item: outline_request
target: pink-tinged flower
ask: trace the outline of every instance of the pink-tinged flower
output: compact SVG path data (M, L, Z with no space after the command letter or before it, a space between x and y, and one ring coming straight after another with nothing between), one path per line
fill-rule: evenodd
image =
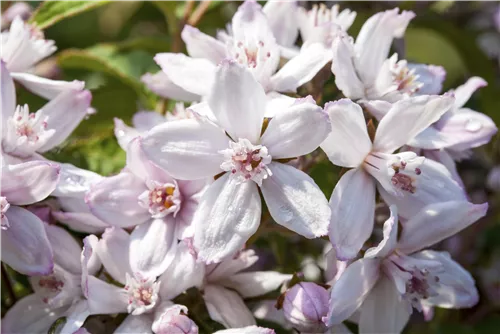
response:
M100 175L90 171L78 168L70 164L60 164L61 170L61 175L60 180L55 190L51 195L57 197L57 201L58 205L54 206L50 211L52 217L76 231L91 233L100 233L109 225L92 214L88 206L85 202L85 197L90 190L92 186L105 179Z
M378 13L369 18L364 24L354 43L352 38L342 31L335 35L332 45L333 52L332 69L337 87L350 99L385 100L392 102L415 95L421 90L429 94L437 94L435 89L440 88L444 79L444 71L441 67L418 64L410 65L404 60L398 60L397 53L388 59L390 49L393 39L402 37L410 21L415 15L412 11L403 11L399 14L399 8ZM426 84L433 81L434 85Z
M327 315L329 304L329 292L323 287L311 282L302 282L295 285L286 292L283 303L283 310L285 317L292 325L295 328L301 332L308 332L315 333L324 332L327 328L321 319Z
M25 2L16 2L11 5L2 13L1 18L1 29L3 30L7 28L16 17L18 17L24 21L30 17L32 13L32 7Z
M403 228L398 239L398 220L395 206L391 206L391 216L384 224L383 239L378 246L367 250L363 258L350 264L332 288L328 315L324 320L327 325L338 324L350 317L355 311L359 311L359 333L399 333L406 325L413 308L420 310L434 306L446 308L462 308L474 306L478 300L478 294L473 277L457 263L452 260L448 253L422 249L434 244L460 231L484 216L488 208L487 204L475 205L461 200L442 203L432 204L426 207L419 213L403 224Z
M95 307L94 311L100 314L128 313L130 314L119 327L122 332L150 332L152 328L157 333L162 332L170 326L187 326L187 319L181 318L180 310L187 314L187 309L181 305L174 305L170 300L189 288L200 285L203 278L203 266L197 263L186 243L182 242L177 245L177 241L172 238L164 239L162 229L171 229L168 225L157 219L153 227L146 231L143 225L136 227L131 235L121 229L113 227L106 230L94 248L107 272L118 282L124 285L124 289L113 285L112 289L104 282L93 276L88 276L86 284L86 295L89 305Z
M86 116L92 97L88 90L69 89L58 95L35 113L30 113L27 105L16 107L16 98L14 84L11 76L6 68L6 64L2 60L1 65L1 80L2 88L1 92L2 124L2 151L11 156L23 159L29 158L36 153L43 153L55 147L63 142Z
M135 138L128 146L127 155L127 164L125 169L117 175L106 178L92 186L85 199L92 213L97 217L108 224L124 228L139 225L141 229L146 230L158 224L162 224L170 227L161 230L165 233L172 233L176 239L184 239L193 236L194 231L192 224L193 216L198 205L199 199L206 186L206 180L197 180L189 181L173 179L169 174L152 163L144 156L139 139Z
M242 299L263 295L278 288L286 281L291 279L292 275L287 275L271 271L254 271L244 272L242 271L255 263L258 259L253 250L243 250L234 257L216 264L207 265L205 268L205 275L204 282L202 286L203 294L207 309L211 318L229 328L236 328L254 325L256 324L254 317Z
M268 0L263 7L263 11L267 18L271 30L280 49L280 56L287 59L293 58L298 54L299 50L295 45L298 35L297 9L299 8L296 0L283 1L277 0Z
M258 2L248 0L241 5L234 16L228 33L219 32L218 40L209 36L190 26L186 25L182 32L182 38L186 45L189 56L178 53L162 53L156 55L155 60L160 66L170 81L186 91L199 96L198 100L208 95L213 87L218 63L228 58L248 68L267 93L274 92L295 92L298 87L312 79L321 68L328 62L330 58L323 45L319 43L311 44L288 62L278 71L280 56L280 48L276 41L272 29L266 16ZM177 99L181 99L183 95L170 97Z
M72 333L78 330L84 322L88 315L93 314L83 294L82 284L87 274L94 274L99 270L101 265L97 256L90 251L90 244L98 241L95 239L91 240L87 237L84 241L84 248L83 252L77 241L65 230L57 226L45 224L45 230L54 254L54 270L42 276L33 276L29 278L34 293L21 299L10 309L2 320L2 333L43 333L47 332L56 319L66 316L66 321L61 331L63 333Z
M452 106L454 99L448 96L419 96L399 101L393 104L390 110L378 125L373 143L369 137L361 107L347 99L329 103L325 106L325 110L329 113L333 130L321 146L333 164L352 169L343 175L334 190L330 200L332 212L329 234L330 239L336 250L338 259L345 260L354 258L372 232L374 219L376 187L386 203L397 205L403 217L408 218L414 215L428 204L453 200L466 200L464 191L452 178L450 174L443 165L410 152L392 153L408 142L435 121ZM354 207L351 203L358 203Z
M221 330L215 332L212 334L275 334L275 331L272 329L270 329L253 325L254 326L250 326L244 327L231 329Z
M330 49L334 37L338 34L339 30L347 31L353 23L356 17L356 12L346 9L339 11L339 5L337 4L329 8L324 4L314 4L311 10L308 10L302 7L298 7L298 13L297 18L303 45L307 45L313 43L322 43L326 48ZM330 54L331 56L331 50L329 50Z
M199 258L208 263L218 262L236 253L257 229L260 223L261 207L259 187L272 217L280 224L308 238L314 238L326 234L330 211L323 193L307 174L279 161L311 153L325 139L331 127L327 115L309 98L297 100L293 106L279 110L270 121L262 134L266 101L264 90L248 70L233 62L225 62L218 68L212 92L208 98L208 102L192 107L198 118L166 123L153 128L142 140L142 147L149 159L178 179L200 179L220 175L208 188L202 197L192 223L195 229L194 242Z
M53 253L46 235L42 221L34 214L20 206L34 203L43 200L54 190L59 179L59 167L48 162L34 161L11 165L5 165L1 157L2 161L0 184L1 188L0 202L1 208L1 238L2 260L18 272L29 275L49 274L53 268Z
M84 82L75 80L70 82L66 81L53 80L42 78L30 73L35 65L41 60L55 52L57 48L52 40L45 40L42 32L36 27L24 22L20 16L15 17L9 30L1 33L1 38L2 52L1 59L5 64L5 68L9 71L11 76L29 90L42 97L49 100L53 99L63 92L68 91L78 91L82 92L84 88ZM92 113L94 110L88 107L88 113ZM75 107L69 107L65 109L71 110Z

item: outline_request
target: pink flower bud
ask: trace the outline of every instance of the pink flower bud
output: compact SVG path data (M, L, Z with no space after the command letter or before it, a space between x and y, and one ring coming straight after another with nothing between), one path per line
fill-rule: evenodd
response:
M291 323L293 327L300 331L311 332L322 332L326 330L326 325L322 322L322 318L327 315L328 310L329 294L325 288L314 283L308 282L302 282L293 286L290 290L286 292L283 304L284 315L287 320Z
M187 316L182 312L187 312L187 308L183 306L179 305L174 305L161 315L160 319L153 324L153 331L157 334L199 334L198 326Z

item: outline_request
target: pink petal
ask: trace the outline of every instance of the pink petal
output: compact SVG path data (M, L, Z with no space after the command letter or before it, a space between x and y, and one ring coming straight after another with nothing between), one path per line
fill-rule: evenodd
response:
M168 99L173 99L190 102L200 100L200 96L184 89L175 84L162 70L154 74L146 73L141 77L141 81L152 91L162 97Z
M487 86L487 82L483 79L479 77L471 77L466 83L456 88L453 92L455 99L455 108L459 108L463 107L477 89Z
M132 273L129 261L129 250L130 238L129 234L120 228L113 227L106 229L98 243L94 248L94 250L98 255L104 266L111 276L120 283L125 284L126 282L126 273Z
M281 273L270 271L259 271L255 272L251 272L239 273L219 282L219 284L237 291L243 298L248 298L263 295L277 289L284 283L292 278L292 275L281 274Z
M214 320L222 324L228 328L236 328L254 325L257 324L252 314L245 304L240 296L235 292L217 285L207 285L204 289L204 298L210 317Z
M390 254L395 248L397 244L398 232L398 227L397 206L390 206L390 216L384 224L383 231L383 239L376 248L374 247L367 250L364 255L365 258L373 258L377 257L379 258L383 258Z
M226 46L220 41L210 36L203 33L198 29L189 25L184 25L181 36L186 46L189 56L196 58L203 58L209 60L212 64L217 64L226 57Z
M81 247L72 235L62 228L54 225L45 224L45 231L52 248L54 256L54 262L69 272L75 275L81 275L81 270L80 261Z
M2 89L1 92L1 106L2 122L2 126L5 127L7 123L7 119L13 115L16 107L16 95L15 90L14 83L10 74L6 67L5 63L2 59L0 68L1 84Z

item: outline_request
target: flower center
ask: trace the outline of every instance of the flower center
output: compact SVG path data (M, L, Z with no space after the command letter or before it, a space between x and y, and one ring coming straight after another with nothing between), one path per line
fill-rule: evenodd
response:
M124 288L128 295L128 303L127 310L134 315L138 315L150 311L155 306L158 299L159 283L156 283L154 279L146 279L137 273L133 277L126 273L126 285Z
M47 304L53 304L68 283L63 271L56 267L52 274L44 276L32 276L30 279L35 293L41 297L43 302Z
M252 69L264 64L271 56L271 49L262 41L253 42L249 42L245 43L241 41L235 41L233 46L230 49L230 53L233 58L240 64Z
M263 180L272 175L271 171L267 166L271 161L272 159L266 147L261 145L252 145L249 140L240 138L237 142L230 142L230 148L218 152L223 154L225 159L221 166L224 171L230 172L242 182L248 180L252 180L261 186Z
M420 269L416 268L410 272L411 277L406 283L406 292L402 297L410 302L413 307L422 312L421 300L429 299L429 297L438 296L437 289L439 285L439 277L432 274L429 270L425 269Z
M8 119L8 123L6 137L3 143L3 148L5 152L15 154L13 155L28 156L32 154L46 143L48 139L52 136L55 130L47 130L47 123L48 117L44 117L41 109L35 113L30 113L27 105L23 106L18 106L13 116Z
M10 206L10 205L7 200L6 197L0 197L0 207L1 225L1 229L4 230L8 229L10 227L6 213Z
M401 92L409 95L413 95L418 92L423 85L424 84L418 81L419 76L415 74L415 69L410 70L407 65L407 61L405 60L396 61L397 58L391 58L391 62L392 62L390 70L392 74L393 81L397 86L397 90ZM397 56L396 54L392 57Z
M397 154L389 154L372 152L365 158L364 165L365 170L377 179L381 184L385 190L402 195L404 191L413 194L417 191L418 177L422 173L421 166L426 158L418 156L412 152L405 152Z
M139 196L139 201L143 207L147 208L151 214L153 218L161 218L171 213L175 217L179 211L181 206L181 196L176 183L169 183L161 184L155 181L148 181L147 184L149 190L147 190Z

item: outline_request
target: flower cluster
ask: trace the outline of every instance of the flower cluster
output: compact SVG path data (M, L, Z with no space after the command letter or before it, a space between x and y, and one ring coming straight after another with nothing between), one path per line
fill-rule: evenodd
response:
M2 261L14 270L29 277L33 293L18 301L2 318L2 333L46 333L58 318L65 318L61 333L81 333L88 316L125 313L116 333L199 333L198 313L205 308L211 319L228 329L216 333L274 333L271 329L257 327L256 317L271 320L304 333L350 332L344 321L357 323L360 333L401 333L414 309L430 318L434 307L462 308L475 306L479 298L473 277L445 252L427 249L478 221L487 214L488 204L472 204L454 162L469 157L471 149L488 143L498 129L488 116L463 106L475 91L487 82L474 76L452 91L441 93L446 70L437 65L413 64L390 51L394 38L402 38L415 13L394 8L371 16L363 25L355 41L348 33L357 12L322 5L306 10L293 1L268 1L264 7L251 0L241 3L227 28L212 37L187 24L180 33L189 53L160 53L154 58L162 71L141 77L149 89L162 97L192 103L187 109L181 102L166 116L153 111L139 111L133 118L133 127L115 118L115 137L126 154L126 163L117 175L105 176L65 163L48 160L43 154L63 143L79 124L93 112L91 94L80 81L57 81L32 75L32 66L55 51L54 41L45 40L42 32L16 16L2 36L1 81L1 209ZM290 273L255 270L258 254L249 245L269 229L304 237L328 239L331 249L324 257L328 274L324 284L302 281ZM308 173L318 154L343 170L329 200ZM334 76L335 84L344 97L319 106L320 97L298 95L304 85L326 73ZM28 105L16 105L16 83L49 101L39 110L31 114ZM202 303L192 310L179 302L193 288L202 296ZM376 223L377 204L389 210L383 227ZM265 299L250 310L244 299L260 296ZM85 234L82 246L67 229ZM277 302L268 293L283 287ZM295 46L299 33L302 43Z

